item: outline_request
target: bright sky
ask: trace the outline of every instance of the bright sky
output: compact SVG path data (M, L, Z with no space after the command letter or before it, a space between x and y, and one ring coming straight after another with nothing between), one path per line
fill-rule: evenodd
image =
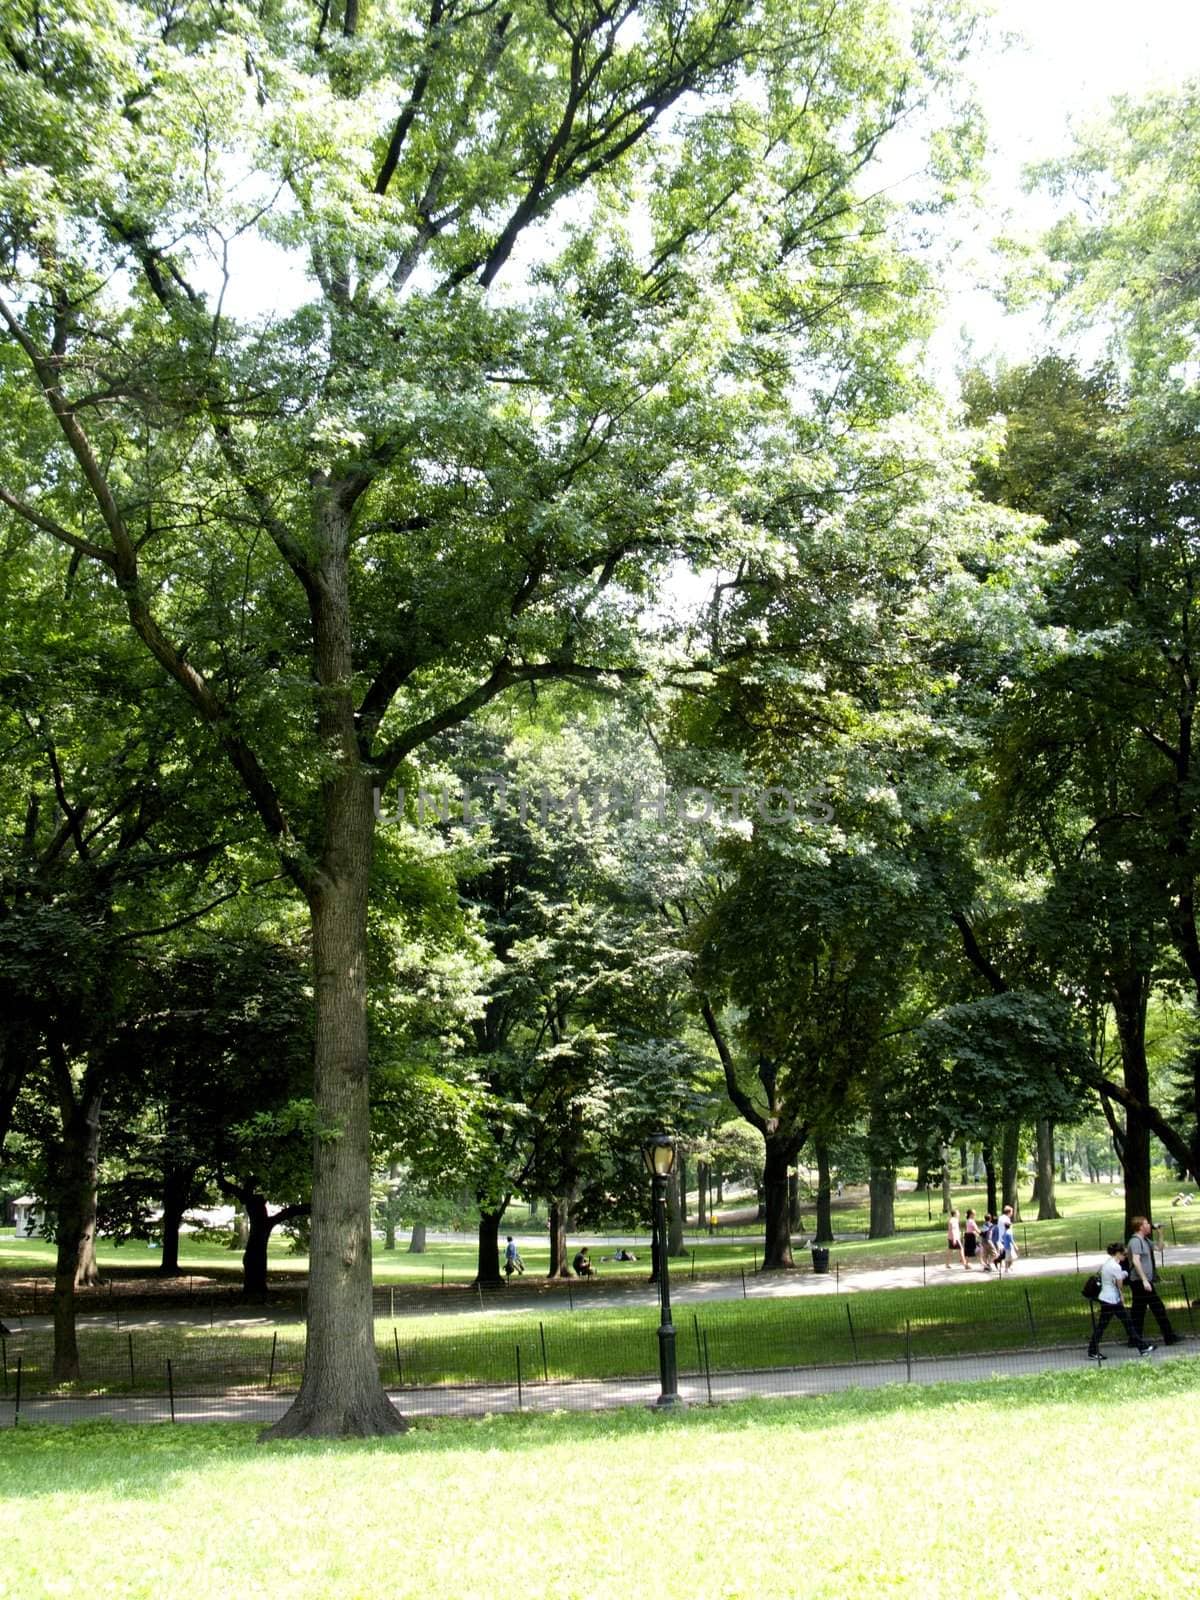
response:
M969 336L977 358L1000 352L1016 360L1047 340L1036 315L1007 316L983 284L996 281L996 263L988 260L988 241L1009 215L1026 227L1040 227L1053 215L1044 199L1023 195L1019 178L1025 164L1068 151L1073 127L1093 119L1116 93L1138 95L1200 73L1200 4L1193 0L1023 0L997 0L996 28L1021 37L1007 49L997 47L976 60L973 69L988 121L991 145L989 200L985 213L965 230L963 255L934 352L935 366L948 377L962 352L963 335Z

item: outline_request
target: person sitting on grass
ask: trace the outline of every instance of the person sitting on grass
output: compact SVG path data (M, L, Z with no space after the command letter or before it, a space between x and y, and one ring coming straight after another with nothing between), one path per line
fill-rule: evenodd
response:
M577 1253L573 1260L573 1267L577 1276L581 1278L591 1278L597 1276L596 1271L589 1258L587 1247L583 1247Z
M1107 1245L1107 1259L1100 1268L1099 1317L1094 1324L1087 1351L1088 1358L1103 1361L1108 1359L1098 1348L1109 1321L1115 1318L1125 1331L1129 1342L1136 1346L1140 1355L1149 1355L1157 1346L1137 1336L1123 1301L1122 1286L1127 1277L1124 1246L1118 1241Z

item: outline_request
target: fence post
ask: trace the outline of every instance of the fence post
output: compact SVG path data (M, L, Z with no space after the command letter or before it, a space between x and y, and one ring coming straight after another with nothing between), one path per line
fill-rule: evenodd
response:
M1079 1269L1079 1253L1078 1240L1076 1239L1074 1243L1075 1261L1075 1266L1077 1273Z
M543 1377L545 1382L548 1382L548 1366L544 1324L539 1320L539 1332L543 1365Z
M923 1286L927 1286L926 1266L927 1258L923 1252L922 1257L922 1276Z
M127 1336L128 1342L128 1355L131 1387L136 1383L135 1373L132 1332L129 1332Z
M33 1294L32 1315L37 1316L37 1289L38 1281L36 1273L33 1278Z
M835 1294L840 1292L840 1259L835 1259Z
M697 1353L697 1366L700 1371L703 1367L703 1358L701 1342L701 1334L698 1321L698 1314L693 1313L693 1319Z
M741 1277L743 1293L743 1299L747 1299L747 1292L744 1265L741 1269Z
M402 1367L400 1349L398 1341L398 1330L393 1326L394 1349L397 1374L397 1382L401 1387L403 1382L402 1373Z
M445 1264L443 1260L441 1264L441 1288L444 1289L445 1283Z
M278 1334L276 1330L273 1334L272 1344L269 1363L268 1384L269 1389L273 1387L273 1376L276 1358Z
M710 1406L713 1402L711 1376L707 1332L707 1328L703 1333L703 1345L704 1367L708 1400Z
M518 1396L518 1410L523 1410L522 1370L521 1363L521 1351L519 1343L515 1346L516 1354L516 1369Z
M1103 1223L1098 1221L1097 1228L1097 1250L1102 1251L1104 1247L1103 1242Z
M15 1384L15 1394L14 1427L18 1425L21 1402L23 1357L19 1354L16 1361Z
M1023 1222L1022 1226L1023 1242L1023 1252L1027 1257L1029 1253L1027 1233L1027 1227Z
M176 1420L173 1384L173 1377L172 1362L170 1358L166 1358L166 1367L168 1388L170 1411L170 1417L173 1424Z
M1032 1343L1036 1343L1037 1334L1030 1296L1028 1288L1023 1289L1026 1306Z
M1194 1333L1195 1330L1195 1324L1192 1300L1187 1285L1186 1276L1181 1272L1180 1279L1184 1295L1185 1307L1188 1313L1189 1325Z
M758 1271L758 1265L757 1248L755 1245L753 1252L753 1269L755 1276Z
M857 1364L859 1358L855 1332L852 1320L850 1298L845 1303L846 1318L849 1330L854 1362Z
M695 1264L696 1252L694 1247L691 1252L691 1267L690 1276L693 1281L695 1277Z
M911 1383L912 1379L911 1320L905 1319L905 1347L906 1369L906 1381Z
M1178 1245L1174 1215L1172 1214L1169 1219L1171 1228L1173 1245Z

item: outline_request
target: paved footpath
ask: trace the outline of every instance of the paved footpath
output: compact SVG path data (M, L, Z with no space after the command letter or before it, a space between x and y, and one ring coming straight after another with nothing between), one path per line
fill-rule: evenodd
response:
M1101 1367L1088 1362L1082 1348L1073 1346L870 1363L773 1369L752 1372L679 1377L679 1392L687 1404L718 1403L755 1398L810 1397L857 1388L875 1388L908 1383L976 1382L1091 1366L1098 1380L1128 1361L1158 1362L1200 1355L1200 1341L1190 1338L1177 1347L1159 1349L1145 1359L1117 1344L1108 1346L1109 1358ZM466 1418L509 1412L595 1411L634 1405L653 1405L660 1391L657 1379L541 1381L519 1387L515 1384L446 1386L388 1391L397 1407L409 1419L447 1416ZM173 1410L167 1397L22 1400L18 1425L106 1420L125 1422L242 1422L264 1424L277 1420L291 1403L291 1394L176 1397ZM0 1428L14 1425L14 1401L0 1398Z
M692 1281L685 1259L672 1268L671 1297L673 1304L694 1306L731 1299L771 1299L928 1286L987 1284L998 1281L998 1273L945 1265L943 1251L934 1258L879 1268L846 1268L836 1264L828 1274L817 1274L808 1269L756 1274L731 1272ZM463 1314L475 1311L523 1316L566 1308L566 1283L532 1292L524 1285L476 1298L462 1289L432 1303L429 1290L396 1287L396 1321L407 1315ZM182 1325L248 1330L273 1328L285 1322L303 1320L295 1314L267 1308L226 1308L212 1316L200 1306L162 1309L144 1313L80 1313L77 1326L135 1331ZM625 1308L658 1302L656 1287L624 1277L611 1289L604 1279L602 1263L596 1282L570 1281L573 1310ZM1033 1277L1072 1275L1079 1277L1097 1269L1103 1257L1098 1251L1023 1257L1005 1278L1012 1283ZM1196 1273L1188 1288L1193 1301L1200 1304L1200 1245L1167 1247L1165 1270ZM41 1316L10 1320L11 1326L30 1332L50 1330L52 1319Z

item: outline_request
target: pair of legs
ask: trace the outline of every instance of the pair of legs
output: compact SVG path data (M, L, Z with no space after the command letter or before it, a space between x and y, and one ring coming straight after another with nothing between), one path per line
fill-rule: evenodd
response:
M1165 1308L1153 1284L1148 1292L1144 1287L1135 1272L1130 1284L1131 1292L1131 1321L1136 1338L1143 1339L1147 1311L1152 1311L1160 1329L1164 1343L1175 1343L1178 1337L1174 1331Z
M1093 1329L1087 1352L1090 1359L1099 1356L1099 1346L1106 1328L1110 1320L1117 1320L1125 1331L1128 1339L1141 1350L1149 1348L1146 1341L1135 1331L1128 1312L1123 1304L1114 1304L1099 1300L1098 1304L1099 1315Z

